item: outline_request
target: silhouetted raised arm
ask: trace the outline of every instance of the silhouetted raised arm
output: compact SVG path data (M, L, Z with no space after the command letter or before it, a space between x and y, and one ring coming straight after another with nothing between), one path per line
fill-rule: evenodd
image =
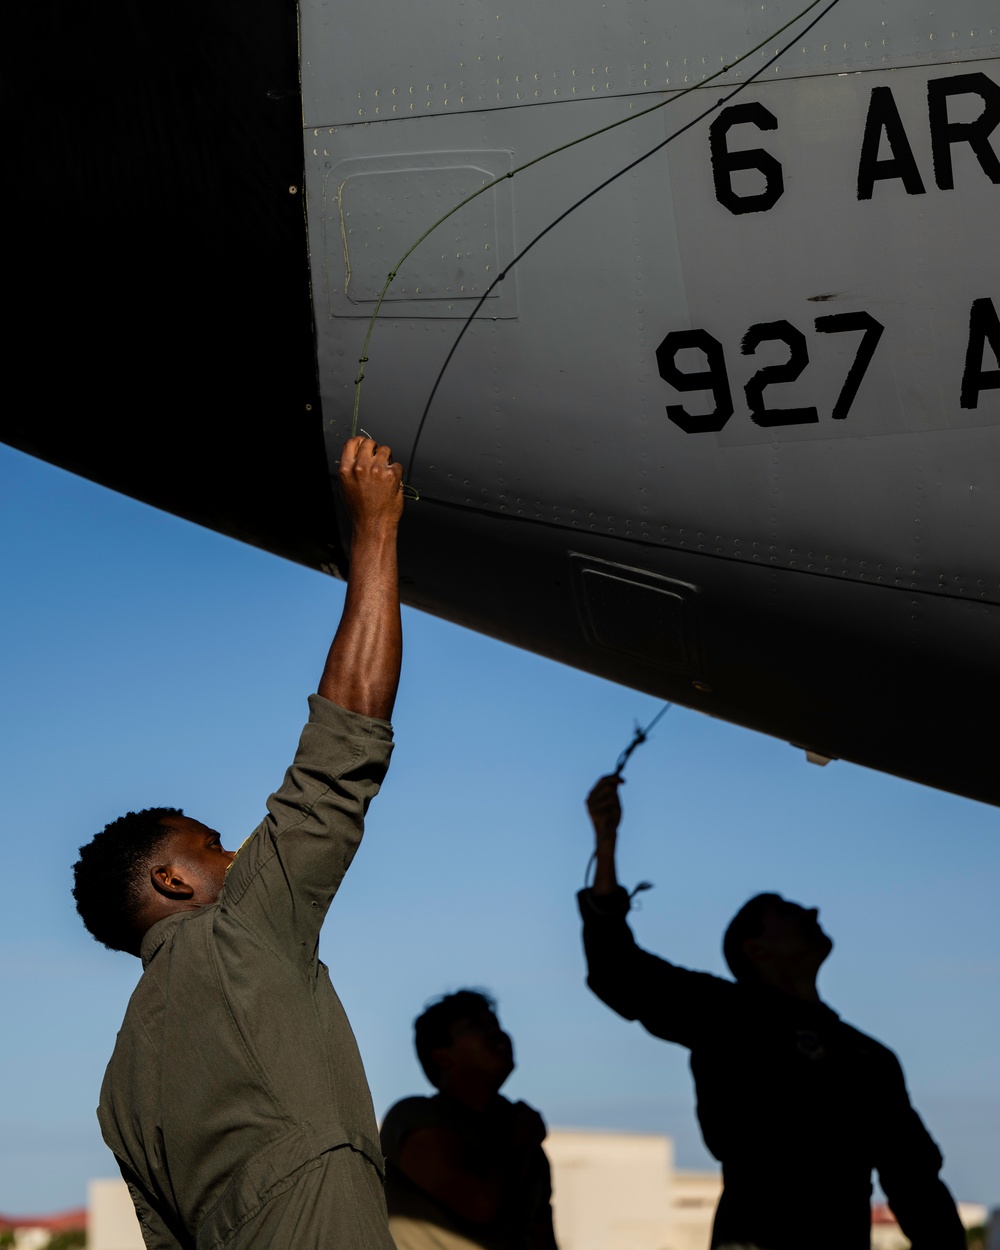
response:
M618 828L621 818L621 808L618 791L623 779L617 774L612 774L601 778L587 797L587 807L595 834L595 877L591 892L597 896L606 896L614 893L618 888L615 861L615 854Z
M578 895L587 965L587 985L603 1002L626 1019L637 1020L653 1035L691 1047L699 1037L718 1028L734 986L721 979L674 965L638 947L627 922L631 898L617 880L615 854L621 807L617 790L623 781L616 773L601 778L585 800L596 838L594 883Z

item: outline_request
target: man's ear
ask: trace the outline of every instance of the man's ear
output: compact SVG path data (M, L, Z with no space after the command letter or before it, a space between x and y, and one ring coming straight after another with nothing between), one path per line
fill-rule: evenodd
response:
M150 879L153 889L160 895L170 900L177 901L191 899L194 894L194 887L185 879L182 868L175 864L154 864L150 870Z

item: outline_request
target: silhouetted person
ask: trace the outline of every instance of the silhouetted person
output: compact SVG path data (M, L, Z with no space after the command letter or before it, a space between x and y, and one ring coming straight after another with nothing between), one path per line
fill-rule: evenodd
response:
M494 1000L478 991L462 990L434 1002L415 1022L415 1046L424 1073L439 1092L435 1096L405 1098L390 1109L382 1126L382 1145L386 1160L386 1195L391 1231L398 1250L556 1250L552 1224L550 1168L542 1147L546 1131L541 1115L523 1102L512 1103L498 1093L514 1066L512 1043L497 1021Z
M267 800L268 816L235 853L223 849L219 834L175 809L155 808L121 817L81 849L74 892L83 921L98 941L141 957L144 971L129 1003L104 1081L98 1114L104 1136L129 1186L149 1250L391 1250L381 1177L382 1160L370 1094L352 1030L317 953L321 924L362 837L365 810L381 784L391 754L391 715L400 671L401 641L395 538L403 501L401 468L371 439L353 438L342 450L338 476L354 532L344 608L297 752L280 789ZM271 603L261 610L286 611L292 605Z
M818 996L815 978L833 943L818 925L817 912L768 893L752 898L737 914L726 932L723 950L736 982L677 967L638 948L626 922L630 899L615 877L615 844L621 813L617 791L620 779L615 775L601 779L587 799L597 839L594 886L579 893L590 988L625 1019L638 1020L652 1035L689 1047L697 1097L697 1112L706 1146L723 1166L724 1189L715 1218L712 1247L750 1247L765 1250L869 1250L871 1178L875 1169L892 1208L915 1250L963 1250L966 1242L953 1200L938 1174L943 1158L910 1103L900 1066L892 1051L843 1022Z

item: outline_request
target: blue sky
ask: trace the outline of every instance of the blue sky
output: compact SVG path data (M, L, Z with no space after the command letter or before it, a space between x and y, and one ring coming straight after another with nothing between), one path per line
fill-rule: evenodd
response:
M93 1118L100 1081L139 963L96 946L71 908L70 871L78 846L122 810L158 804L177 805L220 830L233 847L254 827L289 761L343 601L342 584L185 523L0 446L2 542L2 776L5 882L0 952L4 1028L0 1033L0 1212L44 1211L83 1203L87 1178L115 1173ZM393 768L371 812L365 842L328 919L322 952L355 1026L379 1114L400 1096L427 1091L409 1042L411 1022L429 996L469 984L495 992L520 1063L505 1092L536 1104L552 1125L665 1131L676 1139L679 1166L708 1166L695 1124L686 1053L615 1017L585 990L574 899L590 850L583 795L660 704L643 696L408 610ZM769 888L815 906L837 946L821 977L821 993L843 1016L898 1051L916 1104L946 1154L945 1176L959 1198L1000 1204L1000 925L1000 841L997 810L838 762L820 770L787 745L675 707L628 765L621 858L624 881L653 880L634 922L641 943L681 964L722 973L720 933L748 895Z

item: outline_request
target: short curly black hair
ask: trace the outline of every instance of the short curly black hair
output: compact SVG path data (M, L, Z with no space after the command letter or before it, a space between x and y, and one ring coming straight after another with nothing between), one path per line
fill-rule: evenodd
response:
M142 884L148 871L150 860L169 833L163 822L170 817L183 815L181 808L155 807L127 814L111 822L86 845L80 848L80 860L73 865L75 883L73 892L78 912L91 935L110 949L138 955L141 936L137 934L136 923L142 896Z
M432 1059L433 1050L451 1045L452 1039L452 1026L460 1021L469 1020L485 1012L496 1013L496 1000L482 990L462 989L453 993L431 1001L414 1023L414 1039L418 1059L425 1074L432 1085L439 1089L439 1077Z

